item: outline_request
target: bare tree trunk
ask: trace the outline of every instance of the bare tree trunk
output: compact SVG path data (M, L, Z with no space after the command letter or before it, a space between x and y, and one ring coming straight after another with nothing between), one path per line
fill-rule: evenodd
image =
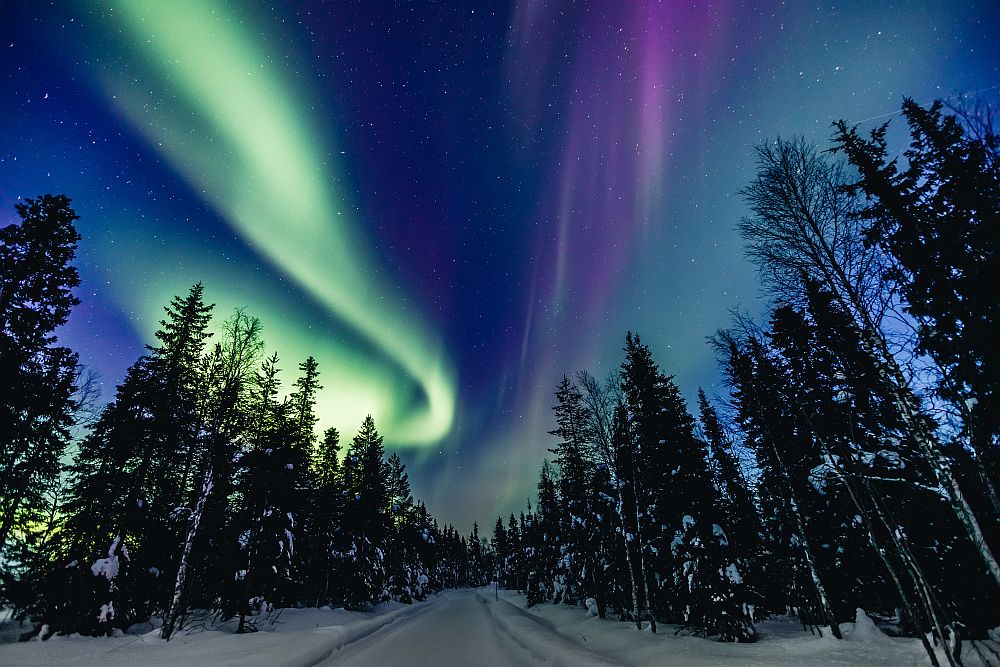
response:
M185 588L193 545L198 535L201 521L206 503L214 486L212 462L208 461L204 476L200 495L190 518L189 527L180 560L171 604L161 629L161 639L169 640L174 630L175 624L181 612L183 595Z
M876 512L887 529L894 546L907 567L915 586L925 612L935 631L944 646L946 657L952 667L961 663L947 644L945 630L947 626L942 623L936 611L941 606L938 602L932 588L908 543L907 538L898 531L894 529L891 514L878 495L871 490L869 494L872 499ZM865 481L865 485L870 487L870 482Z
M624 501L620 486L620 481L616 481L616 486L618 486L618 511L621 522L622 536L622 541L629 573L630 577L633 606L633 614L637 629L641 630L641 613L638 580L635 573L635 560L632 555L629 544L627 525L625 520ZM635 535L633 535L632 543L637 539Z

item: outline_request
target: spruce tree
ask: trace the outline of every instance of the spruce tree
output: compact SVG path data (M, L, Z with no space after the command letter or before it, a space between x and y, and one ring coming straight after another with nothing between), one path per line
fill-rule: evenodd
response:
M92 633L105 632L145 619L155 609L163 609L169 576L174 567L179 528L183 515L185 472L198 451L199 419L196 409L202 379L199 352L207 336L206 329L211 306L203 304L201 284L193 286L186 297L172 299L156 337L161 343L130 367L122 384L81 446L72 466L66 504L62 510L68 517L64 533L62 563L90 595L80 596L70 605L58 604L59 614L44 614L55 628Z
M742 349L734 337L722 336L726 355L726 371L731 385L739 422L749 447L754 451L759 469L758 493L763 520L761 558L765 575L761 592L769 609L779 611L790 607L797 611L804 624L827 625L839 639L839 628L828 590L829 586L821 572L815 546L816 542L808 524L809 510L816 493L809 481L809 472L820 460L807 434L802 432L794 411L794 403L784 393L786 374L767 353L763 342L751 335Z
M597 552L595 520L592 511L590 470L594 467L590 451L592 446L588 419L581 392L565 375L556 390L556 404L554 408L557 426L550 434L561 440L552 451L556 455L555 462L560 472L558 485L561 504L561 529L559 575L565 582L561 601L574 604L586 598L586 592L594 592L595 563L593 557Z
M868 197L863 215L868 224L867 238L894 257L893 277L900 286L907 312L919 322L918 350L931 356L939 366L938 393L957 407L969 442L988 471L987 481L993 488L994 500L1000 480L1000 357L995 341L995 326L1000 310L993 286L1000 283L1000 260L996 231L1000 223L1000 162L997 158L1000 141L987 123L978 134L955 114L945 114L939 100L926 109L907 98L901 108L912 138L903 166L888 156L885 123L866 138L842 121L836 124L836 146L858 170L861 178L852 188Z
M214 602L210 597L191 596L191 591L215 591L211 582L220 580L230 568L220 557L226 552L225 528L227 501L233 490L236 454L245 431L247 402L251 395L255 369L263 353L260 320L246 314L245 309L238 309L223 324L223 335L203 361L205 382L204 399L199 402L199 417L202 423L199 453L199 484L190 499L172 591L160 634L163 639L169 639L186 612L190 602L208 605ZM204 583L199 588L191 585L199 579ZM202 547L195 553L196 544Z
M345 493L340 466L340 432L332 427L326 430L318 444L312 464L315 486L309 519L311 527L309 541L312 546L309 559L316 591L316 605L329 604L343 595L339 586L340 578L341 554L345 551L343 521Z
M390 526L388 468L384 459L383 439L379 434L372 417L368 414L347 452L343 465L346 500L344 524L350 546L346 555L349 561L349 569L346 586L346 603L354 608L370 602L378 602L387 598L386 582L385 543Z
M311 452L316 441L315 426L318 421L315 411L315 404L318 391L323 388L318 382L319 375L318 364L314 357L310 356L298 366L301 374L294 384L295 389L289 398L291 405L296 432L296 446L305 451Z
M21 222L0 229L0 553L13 533L27 534L42 515L58 482L61 469L60 459L67 446L77 404L74 398L79 376L77 355L66 347L58 346L55 330L66 322L78 300L73 291L80 283L77 269L72 265L80 237L74 224L78 218L65 195L46 195L15 205Z
M735 445L721 421L717 410L709 401L702 389L698 390L699 420L709 447L713 473L716 483L716 515L723 519L732 547L741 554L745 567L755 561L760 529L759 517L752 491L743 470Z

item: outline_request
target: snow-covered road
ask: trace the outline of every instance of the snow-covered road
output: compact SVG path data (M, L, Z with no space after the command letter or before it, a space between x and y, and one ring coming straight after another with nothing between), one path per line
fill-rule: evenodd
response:
M513 592L482 589L450 591L431 596L426 602L410 605L389 602L367 612L338 609L284 609L272 625L262 625L259 633L234 635L232 623L202 628L193 625L166 643L152 626L136 626L131 634L107 637L58 636L43 642L0 643L0 665L106 667L209 667L315 667L473 666L477 667L545 665L549 667L651 667L665 665L676 667L793 667L869 665L883 667L909 667L929 664L918 640L885 637L862 613L856 623L841 624L845 640L815 636L784 618L758 623L761 640L754 644L723 643L675 633L676 627L663 625L659 634L637 632L633 624L590 617L583 608L544 604L526 610L524 597ZM0 635L14 636L23 629L0 623ZM965 657L967 667L981 664L970 650Z
M585 649L572 644L553 632L551 627L542 619L525 612L503 599L497 601L484 591L464 590L446 594L428 604L425 610L385 626L364 638L346 646L321 663L324 667L358 665L370 666L389 665L406 665L412 667L438 667L474 665L478 667L522 666L571 664L581 666L610 664ZM535 626L537 633L525 632L523 627L513 627L524 623ZM533 635L544 637L544 647L530 641Z

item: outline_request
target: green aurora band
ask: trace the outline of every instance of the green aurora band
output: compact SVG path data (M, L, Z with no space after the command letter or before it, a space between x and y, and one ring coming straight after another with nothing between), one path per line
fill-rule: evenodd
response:
M113 263L120 272L128 261L192 266L195 279L205 280L208 294L221 313L246 302L263 321L268 345L283 354L287 377L291 377L289 353L312 354L319 360L324 388L317 403L322 425L334 425L349 434L367 412L374 415L390 444L430 448L451 431L455 411L455 376L440 341L408 306L406 296L378 274L378 264L338 184L336 165L331 165L322 124L309 119L310 106L291 76L282 76L278 59L242 17L216 0L131 1L106 3L109 18L103 36L128 55L98 73L114 104L150 144L241 237L304 292L302 296L321 305L332 322L317 317L309 324L289 315L288 299L274 279L246 267L220 266L208 251L173 245L160 236L155 252L139 239L118 247ZM150 334L167 299L187 287L175 277L151 273L143 290L112 287L139 315L144 336ZM348 336L333 336L338 327L350 331ZM317 334L329 325L330 335Z

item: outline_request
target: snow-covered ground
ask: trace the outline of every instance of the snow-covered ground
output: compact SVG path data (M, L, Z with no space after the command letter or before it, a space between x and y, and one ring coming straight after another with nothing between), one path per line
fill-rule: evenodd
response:
M338 665L392 665L445 667L449 665L503 666L540 665L583 667L602 665L671 665L677 667L731 665L771 667L821 665L929 665L918 640L890 638L879 632L865 616L860 624L843 624L845 640L815 636L786 621L768 621L760 624L761 641L750 645L729 644L674 634L674 627L662 626L658 634L637 631L633 625L588 616L582 608L548 605L525 609L522 595L501 591L497 600L492 589L449 591L417 605L385 604L370 612L307 609L285 610L271 630L235 636L229 627L181 634L164 643L155 632L107 638L57 637L44 641L0 644L0 665L86 665L115 666L246 665L331 666ZM967 655L966 666L979 664L974 655Z

